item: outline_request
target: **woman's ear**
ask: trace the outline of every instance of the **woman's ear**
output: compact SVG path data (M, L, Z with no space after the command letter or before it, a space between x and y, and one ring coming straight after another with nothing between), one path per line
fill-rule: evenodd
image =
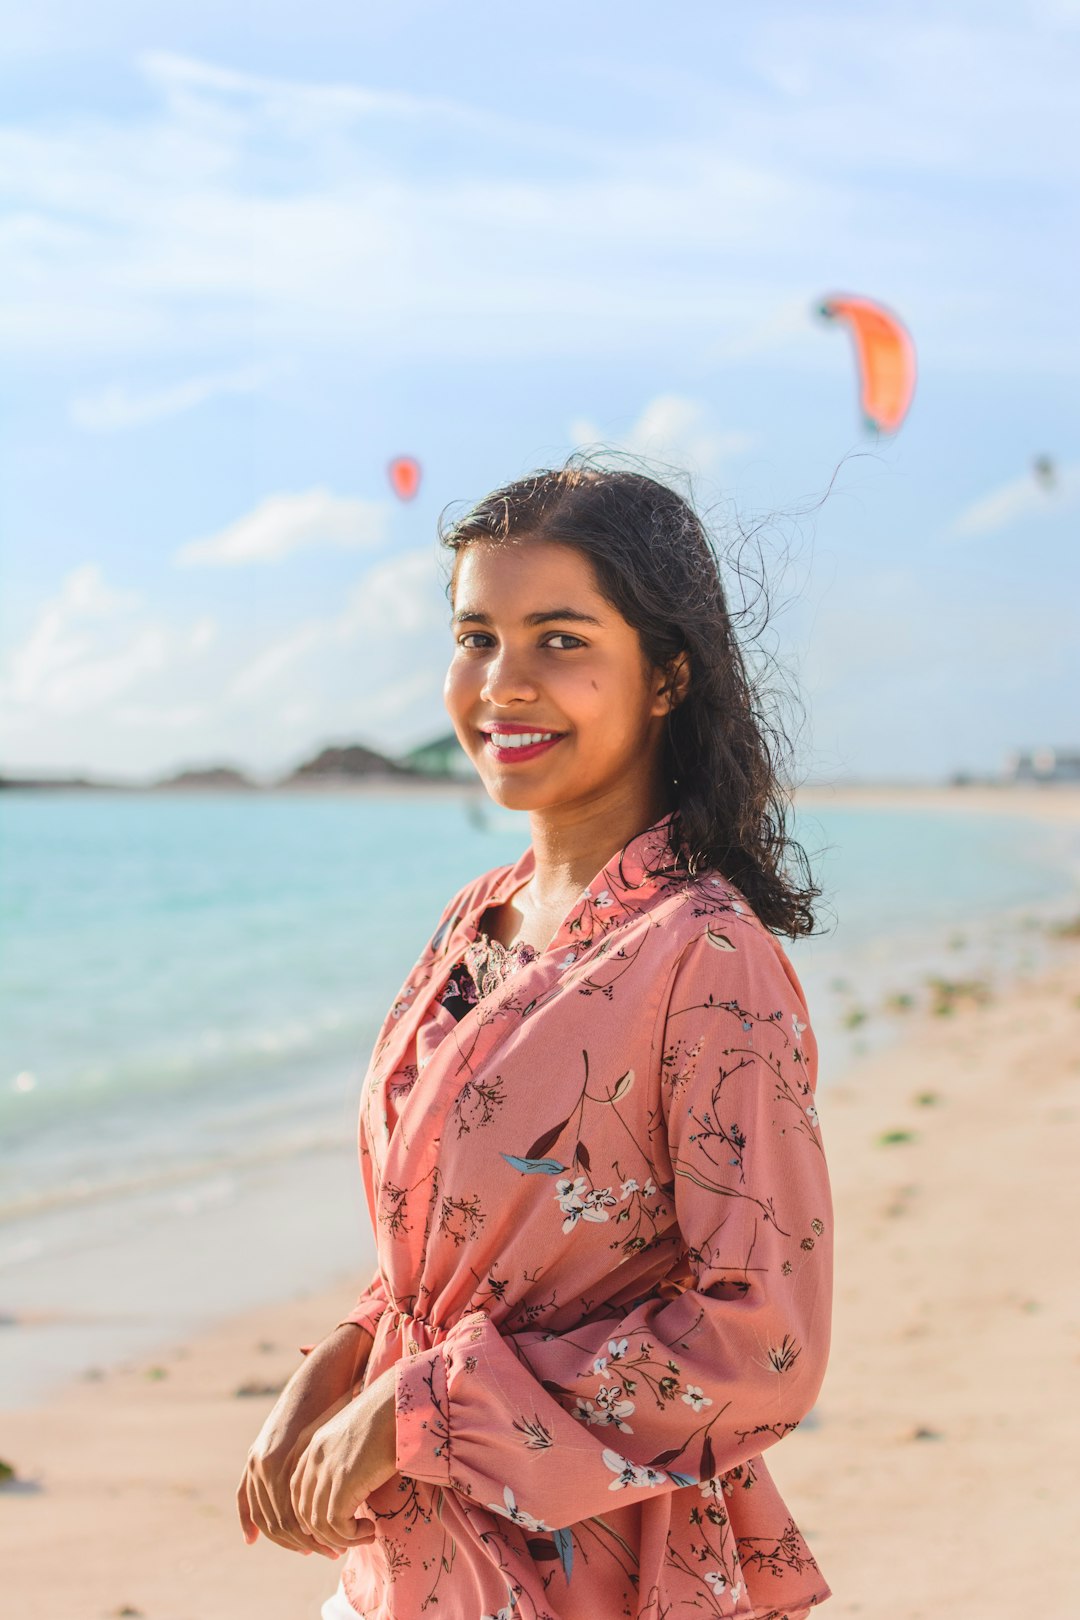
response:
M664 682L657 695L667 697L667 713L671 712L681 704L689 688L690 680L690 666L688 654L682 651L668 666Z

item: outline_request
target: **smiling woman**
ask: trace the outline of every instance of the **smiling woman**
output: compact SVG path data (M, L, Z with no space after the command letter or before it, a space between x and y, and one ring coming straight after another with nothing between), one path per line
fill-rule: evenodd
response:
M676 677L649 668L636 631L603 597L589 557L572 546L535 536L498 544L474 542L458 551L453 584L455 649L445 684L445 701L461 743L472 758L492 797L501 804L534 812L555 811L560 825L576 819L585 805L623 817L635 800L647 826L664 806L661 739L666 719L686 684L687 664L683 657Z
M639 474L573 468L538 475L490 496L448 532L453 645L444 694L456 731L496 803L529 813L530 847L451 897L379 1032L362 1092L359 1151L380 1264L350 1312L297 1369L250 1454L237 1497L245 1537L345 1559L338 1591L323 1613L386 1620L438 1607L456 1620L565 1620L619 1614L647 1620L703 1613L757 1620L802 1620L830 1591L760 1455L797 1426L814 1402L826 1368L831 1322L831 1196L816 1105L816 1049L800 984L775 935L810 931L813 884L792 880L775 746L728 613L716 558L699 519L677 493Z
M532 477L491 494L442 536L455 561L450 580L457 650L446 679L446 701L460 739L497 802L532 809L536 792L562 794L571 774L588 795L603 776L616 795L642 787L643 771L655 802L672 807L688 871L714 866L739 885L767 927L794 937L812 931L815 888L802 849L787 835L788 807L783 776L788 743L736 636L715 553L701 520L676 491L642 474L573 467ZM517 781L489 774L498 751L479 739L499 722L509 729L546 727L571 741L551 756L541 784L536 772Z

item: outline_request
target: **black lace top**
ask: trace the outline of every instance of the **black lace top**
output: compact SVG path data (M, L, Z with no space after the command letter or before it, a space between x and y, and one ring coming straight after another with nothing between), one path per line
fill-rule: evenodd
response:
M508 947L481 931L475 940L467 946L460 960L452 969L440 1002L459 1020L481 999L496 989L519 968L535 960L538 954L534 947L524 942Z

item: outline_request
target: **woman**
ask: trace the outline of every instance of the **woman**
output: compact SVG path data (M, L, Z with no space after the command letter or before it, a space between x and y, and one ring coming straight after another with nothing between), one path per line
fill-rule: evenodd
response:
M449 531L454 647L444 694L457 734L497 804L529 812L532 844L514 864L485 873L452 898L380 1031L363 1091L359 1149L380 1258L377 1274L350 1314L295 1373L253 1449L237 1496L245 1537L346 1559L325 1619L412 1620L431 1611L448 1620L656 1620L697 1614L799 1620L831 1593L760 1457L813 1406L827 1363L831 1302L831 1198L814 1099L816 1052L799 983L773 932L808 933L815 888L793 881L773 744L727 611L715 557L699 520L678 494L643 475L573 468L534 475L493 494Z

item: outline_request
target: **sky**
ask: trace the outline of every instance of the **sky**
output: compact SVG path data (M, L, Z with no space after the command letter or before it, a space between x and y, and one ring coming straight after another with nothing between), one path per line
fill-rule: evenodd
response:
M954 771L994 773L1014 748L1080 745L1080 325L1077 321L1080 0L975 0L647 5L553 0L541 10L413 0L246 4L40 0L0 30L0 773L83 772L144 780L176 768L224 762L278 774L325 744L360 741L395 754L448 729L440 691L451 642L436 524L508 480L597 444L685 473L724 553L744 527L759 531L773 612L768 636L803 779L939 779ZM920 357L916 402L898 435L874 438L861 424L850 342L813 312L837 290L878 298L905 318ZM404 452L422 461L421 493L406 505L388 487L387 459ZM1038 455L1053 458L1052 489L1031 474Z

